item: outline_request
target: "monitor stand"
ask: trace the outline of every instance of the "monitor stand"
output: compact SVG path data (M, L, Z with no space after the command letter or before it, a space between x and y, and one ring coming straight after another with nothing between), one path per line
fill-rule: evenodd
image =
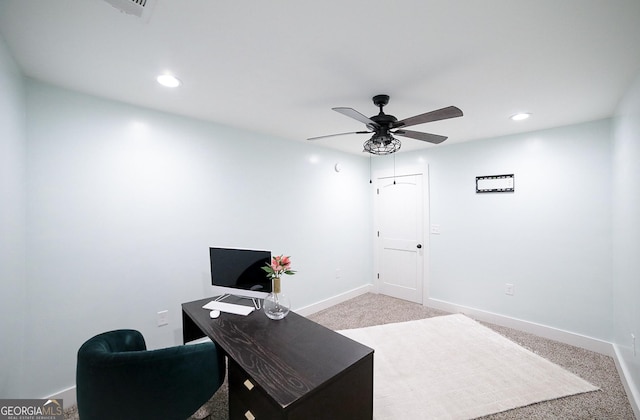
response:
M257 298L254 298L229 294L224 294L215 298L214 301L223 302L247 306L247 301L251 300L253 307L257 310L261 310L261 300Z

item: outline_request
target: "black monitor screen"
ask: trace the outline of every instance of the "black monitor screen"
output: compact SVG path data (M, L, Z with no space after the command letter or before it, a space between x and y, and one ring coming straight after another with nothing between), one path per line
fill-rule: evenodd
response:
M268 251L221 248L210 248L210 254L212 285L226 287L270 293L272 288L270 278L267 277L267 273L260 268L271 262L271 253Z

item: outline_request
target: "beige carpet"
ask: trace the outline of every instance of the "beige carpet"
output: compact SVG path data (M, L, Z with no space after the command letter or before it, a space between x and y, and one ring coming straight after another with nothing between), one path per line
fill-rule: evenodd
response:
M458 314L363 328L338 331L344 335L375 349L374 360L374 416L375 420L400 419L469 419L566 396L597 390L595 386L541 357L521 347L464 315Z

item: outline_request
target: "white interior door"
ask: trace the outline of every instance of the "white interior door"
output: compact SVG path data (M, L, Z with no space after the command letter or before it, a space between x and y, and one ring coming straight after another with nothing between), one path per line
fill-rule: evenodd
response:
M411 175L377 179L376 198L378 230L377 235L377 251L378 287L380 293L422 304L423 294L424 246L423 239L423 229L425 216L424 209L423 174Z

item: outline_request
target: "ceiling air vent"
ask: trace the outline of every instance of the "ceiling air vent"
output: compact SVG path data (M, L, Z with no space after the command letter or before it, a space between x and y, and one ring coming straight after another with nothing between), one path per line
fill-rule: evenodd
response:
M120 11L124 13L136 16L140 18L148 18L152 7L155 0L103 0Z

